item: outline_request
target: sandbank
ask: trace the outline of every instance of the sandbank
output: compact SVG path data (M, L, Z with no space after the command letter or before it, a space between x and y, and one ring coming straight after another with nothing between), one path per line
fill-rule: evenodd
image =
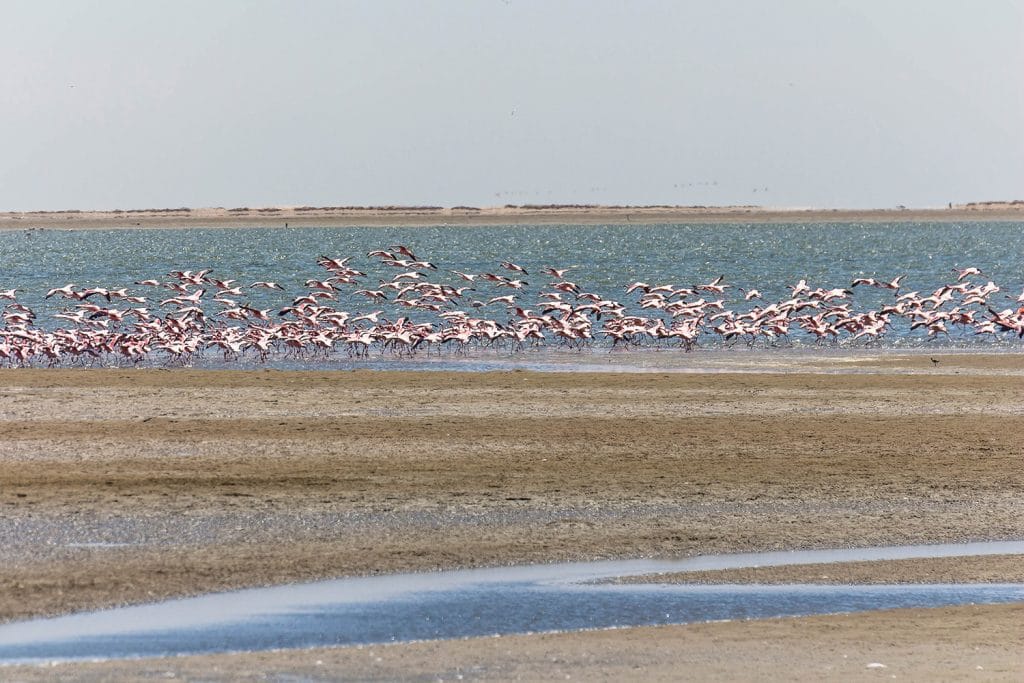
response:
M824 358L821 367L776 373L325 372L146 370L6 370L0 373L0 619L11 620L249 586L371 573L520 563L646 556L673 557L722 552L1024 538L1024 354L942 354L935 365L918 355L890 355L854 374L833 374ZM394 646L393 668L345 668L366 654L354 649L315 654L333 667L321 677L400 678L429 663L487 661L494 678L535 677L563 670L620 679L628 667L646 661L664 668L643 671L650 679L692 664L695 678L736 677L741 670L779 678L787 661L812 667L815 651L836 667L839 642L849 643L858 676L877 651L889 667L916 666L955 635L966 648L975 633L985 633L978 677L1011 678L1022 651L1019 607L979 608L676 627L646 637L640 629L550 636L490 640ZM812 570L819 576L868 576L875 581L1021 581L1018 558L995 557ZM155 666L181 672L275 671L313 677L305 654L290 652L122 664L113 677L141 675ZM76 676L106 670L77 664L59 670ZM764 582L772 577L749 575L726 578ZM814 578L796 571L777 580Z
M759 206L686 206L512 205L497 207L410 207L297 206L123 209L102 211L83 210L0 212L0 230L153 228L322 227L538 225L559 224L586 225L622 224L791 223L845 222L866 223L894 223L912 221L956 222L979 221L1024 221L1024 202L983 202L949 206L945 208L839 209L765 207Z

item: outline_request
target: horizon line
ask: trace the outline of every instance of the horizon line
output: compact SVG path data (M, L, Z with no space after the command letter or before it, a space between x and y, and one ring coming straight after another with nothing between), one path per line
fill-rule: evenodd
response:
M231 207L219 206L110 209L45 209L0 211L3 215L99 214L181 213L211 211L228 213L259 212L266 213L287 212L299 214L317 212L363 212L367 213L436 212L466 211L473 212L518 211L549 211L570 210L603 211L660 210L710 212L747 211L770 212L873 212L938 211L981 209L1014 208L1024 209L1024 200L994 200L948 203L944 206L914 206L902 205L866 208L805 206L772 206L749 204L702 205L698 204L608 204L586 203L533 203L484 206L464 205L449 206L404 204L314 206L294 204L275 204Z

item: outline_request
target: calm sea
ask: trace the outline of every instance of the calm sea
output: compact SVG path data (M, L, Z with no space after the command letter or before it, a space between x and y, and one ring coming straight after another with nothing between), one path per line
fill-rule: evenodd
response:
M750 310L738 288L759 288L767 302L790 298L789 286L804 278L811 287L849 287L855 277L871 277L887 280L904 274L902 292L917 290L924 294L955 280L953 268L975 266L985 272L971 281L982 284L991 280L1002 289L989 300L996 309L1009 308L1024 286L1024 223L917 223L882 224L816 224L547 226L185 229L84 231L45 230L0 232L0 289L18 288L18 299L35 310L43 327L57 327L50 317L70 303L58 298L42 299L48 289L73 283L79 286L121 287L154 298L164 295L131 283L148 278L166 279L168 271L213 268L213 275L247 285L255 280L274 280L287 287L285 293L250 289L242 300L261 308L286 306L293 297L307 291L302 282L327 275L316 263L317 256L352 257L351 265L367 273L366 284L374 285L401 272L365 255L370 250L402 243L440 268L429 274L431 281L465 285L450 270L512 274L497 267L506 258L527 268L529 285L519 300L533 308L538 294L553 278L540 273L544 266L573 267L566 277L587 290L622 302L635 312L636 295L625 295L625 287L633 281L690 286L724 276L727 304L735 311ZM951 336L928 340L923 332L898 324L882 341L882 347L1018 347L1024 343L954 331ZM855 311L876 308L893 300L892 292L859 286L853 299ZM382 308L362 297L346 294L333 306L358 313ZM479 299L510 293L482 282L472 294ZM496 305L486 309L490 317L505 322L508 314ZM792 337L796 346L813 342L797 331ZM714 349L713 335L706 335L701 347Z

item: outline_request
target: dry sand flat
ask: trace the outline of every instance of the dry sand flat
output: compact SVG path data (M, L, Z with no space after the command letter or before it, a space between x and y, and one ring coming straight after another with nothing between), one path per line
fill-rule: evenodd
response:
M934 373L920 371L921 357L888 358L858 374L618 374L294 372L207 372L151 370L3 371L0 380L0 617L11 619L236 587L370 572L611 557L675 556L724 551L1024 538L1024 355L942 355ZM878 580L1017 580L1022 577L1016 557L875 566ZM619 641L621 658L604 661L613 678L636 641L630 630L601 635L517 640L526 655L565 647L571 666L583 665L590 637ZM1005 666L1019 650L1019 633L1006 628L986 646ZM965 628L992 609L992 619L1010 620L1004 608L984 608L952 624ZM890 633L888 653L902 658L906 634ZM757 649L756 623L742 646ZM467 647L424 643L423 650ZM708 658L719 636L707 635ZM272 655L251 656L258 668ZM281 654L285 668L299 655ZM920 622L941 628L927 613ZM500 679L521 670L500 668Z
M794 209L751 206L653 206L531 205L492 207L319 207L309 206L149 209L102 211L56 211L0 212L0 230L49 229L84 229L184 227L305 226L339 227L347 226L498 225L660 223L840 222L957 221L1024 221L1024 202L986 202L953 206L942 209L888 209L856 210Z

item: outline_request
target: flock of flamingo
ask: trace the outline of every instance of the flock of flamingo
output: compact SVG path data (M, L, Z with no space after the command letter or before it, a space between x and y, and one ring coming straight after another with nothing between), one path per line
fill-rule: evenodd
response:
M213 349L228 361L246 358L263 362L275 357L317 360L340 351L358 359L377 353L407 356L491 347L513 351L545 345L581 348L600 340L612 350L655 345L692 349L708 337L726 343L782 345L798 334L817 344L877 341L898 323L929 339L956 333L1021 339L1024 335L1024 294L995 296L1002 290L977 268L953 269L955 276L932 292L902 291L902 276L891 280L856 278L847 288L821 289L801 280L789 286L785 299L768 302L757 289L735 289L742 296L730 296L725 277L694 285L635 282L623 286L621 301L590 291L571 274L572 268L545 267L540 273L547 284L529 289L526 268L507 260L485 274L451 270L447 282L431 281L440 272L435 264L419 259L408 246L396 245L367 253L388 276L376 280L349 264L353 258L318 258L319 272L278 307L259 309L252 302L256 291L287 293L283 285L266 280L246 284L214 276L211 270L173 271L163 278L137 281L134 288L77 287L74 283L51 289L44 296L66 304L49 325L41 324L33 310L17 300L20 289L0 290L4 305L0 330L0 366L166 363L188 365ZM891 292L891 300L876 308L858 311L853 302L858 287Z

